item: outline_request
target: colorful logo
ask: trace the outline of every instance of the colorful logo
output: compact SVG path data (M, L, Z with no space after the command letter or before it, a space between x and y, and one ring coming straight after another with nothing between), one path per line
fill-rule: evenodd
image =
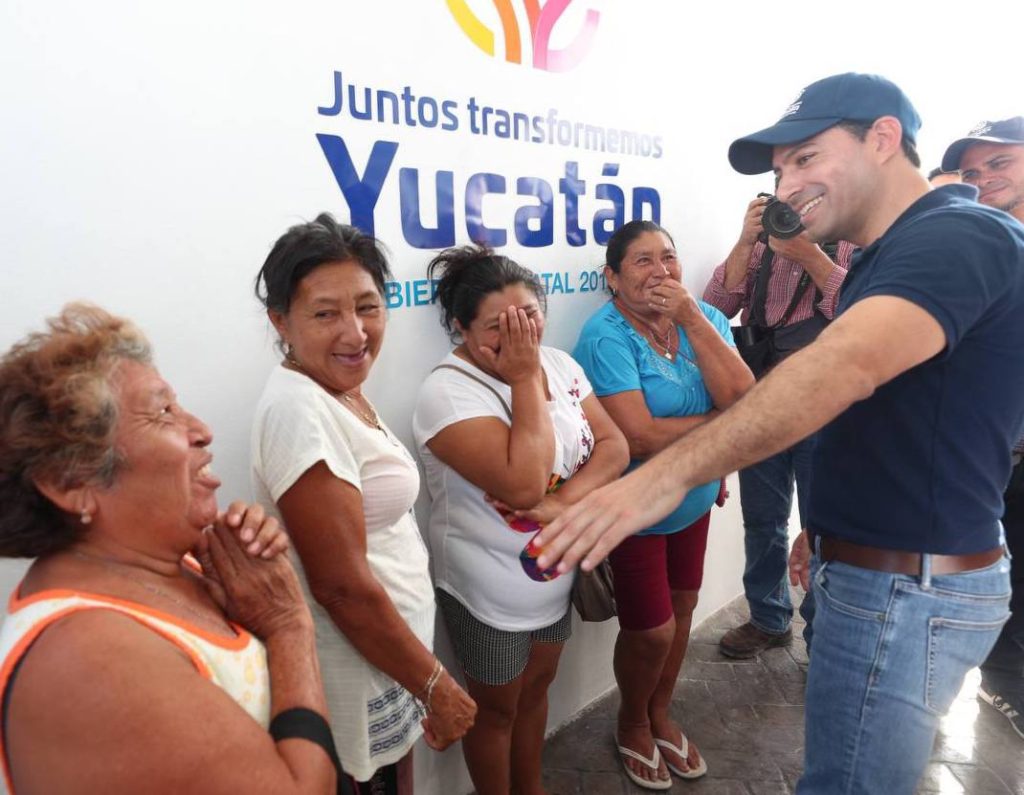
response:
M588 8L582 29L570 45L561 49L552 49L549 44L552 32L556 24L573 0L549 0L541 6L539 0L522 0L529 24L534 68L555 72L563 72L572 69L588 54L593 42L600 16L598 12ZM462 30L478 48L490 56L495 57L495 35L472 11L465 0L446 0L447 6ZM522 63L522 47L519 27L511 0L492 0L499 16L505 41L505 59L512 63Z
M537 560L544 549L536 543L536 536L534 536L520 554L520 563L525 573L532 579L539 582L546 582L556 578L561 575L556 566L552 566L545 570L540 569Z

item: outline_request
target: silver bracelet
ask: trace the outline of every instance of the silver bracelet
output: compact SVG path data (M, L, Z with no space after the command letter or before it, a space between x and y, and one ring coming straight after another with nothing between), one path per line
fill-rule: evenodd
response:
M416 697L421 703L427 713L432 712L432 704L431 702L433 690L437 683L440 679L444 670L439 659L435 658L435 664L431 674L424 687Z

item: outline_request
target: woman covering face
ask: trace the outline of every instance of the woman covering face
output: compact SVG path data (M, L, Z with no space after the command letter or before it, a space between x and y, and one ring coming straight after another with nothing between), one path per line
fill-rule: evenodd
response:
M598 402L581 368L565 353L541 344L544 328L544 296L536 275L514 262L484 249L469 247L444 251L430 264L445 327L457 345L428 376L419 393L412 425L432 498L430 532L438 599L469 690L481 713L463 741L463 751L476 791L481 795L541 791L541 755L547 711L547 691L571 628L569 597L573 574L558 578L536 567L537 549L529 542L542 526L589 491L616 478L628 461L625 442Z
M753 384L753 377L732 346L728 321L717 309L694 299L683 285L680 265L671 236L653 222L634 221L617 230L608 243L605 273L613 298L585 323L573 353L591 381L602 405L627 437L632 468L728 406ZM626 774L637 785L650 789L670 789L670 772L687 779L705 774L706 764L669 712L674 686L682 664L702 576L711 507L720 491L717 480L694 489L668 518L623 542L610 556L621 632L615 647L614 670L622 697L616 739Z
M431 651L435 610L426 552L411 510L419 490L419 477L415 462L361 389L381 350L387 318L383 295L389 268L375 240L323 213L315 221L294 227L277 241L257 277L257 292L279 337L284 359L272 371L257 406L251 442L253 483L259 498L276 507L289 532L317 627L317 643L334 733L346 771L378 793L412 791L411 747L425 731L427 744L440 750L462 736L474 718L474 703L442 667Z
M313 654L313 622L284 551L288 540L258 506L236 502L220 513L215 494L220 482L211 467L211 430L179 405L176 395L152 364L148 342L132 324L89 305L70 305L41 333L30 335L0 359L0 555L37 558L15 592L0 638L0 688L5 706L0 748L10 793L145 792L227 792L334 793L336 776L329 756L308 741L279 743L287 738L318 736L325 751L332 751L322 686Z

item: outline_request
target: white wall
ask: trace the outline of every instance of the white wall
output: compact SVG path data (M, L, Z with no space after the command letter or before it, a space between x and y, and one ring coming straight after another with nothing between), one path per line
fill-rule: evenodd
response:
M680 246L687 285L698 291L732 244L748 197L771 186L770 178L743 178L729 169L724 153L731 139L773 122L804 83L840 70L880 71L904 86L926 121L919 143L927 169L936 164L946 144L982 119L1021 113L1016 37L998 47L998 31L1020 29L1020 2L994 0L972 20L945 17L937 6L868 0L854 5L778 8L762 2L704 4L575 0L553 31L553 46L568 45L591 8L601 13L592 51L574 70L560 74L505 62L500 32L495 59L484 55L462 34L442 0L347 3L302 0L286 5L259 0L157 4L112 0L93 4L7 0L0 9L0 180L0 237L3 262L0 349L6 347L70 299L87 298L136 319L152 337L162 369L188 406L216 429L215 452L225 498L247 494L247 435L254 401L275 358L267 326L251 293L251 282L270 244L288 226L326 209L347 220L348 209L314 135L320 132L344 138L361 170L375 140L396 141L400 147L375 212L377 232L390 247L398 280L421 279L429 253L407 245L401 233L396 170L407 165L421 169L421 189L431 191L435 169L455 171L456 195L474 171L499 172L514 188L516 177L541 177L556 187L555 244L534 250L511 244L506 250L540 272L567 272L572 283L603 260L600 246L568 247L557 183L567 161L576 161L588 185L580 217L607 206L593 197L605 162L621 165L613 185L655 187L662 199L662 220ZM482 103L543 115L554 107L562 118L661 135L665 152L660 159L610 155L469 134L464 109L472 95ZM405 441L416 385L447 347L432 306L394 309L384 351L367 391ZM459 105L460 130L450 132L320 115L316 107L330 104L334 70L353 83L452 100ZM612 624L579 630L568 650L552 695L552 726L609 687ZM699 618L739 592L743 555L736 498L715 517ZM570 348L581 322L603 298L578 293L551 295L547 343ZM457 751L440 757L424 750L418 760L421 793L448 793L469 786ZM487 221L506 226L520 201L513 196L485 200ZM501 30L491 3L474 0L468 5L494 30ZM456 212L459 243L467 240L462 210Z

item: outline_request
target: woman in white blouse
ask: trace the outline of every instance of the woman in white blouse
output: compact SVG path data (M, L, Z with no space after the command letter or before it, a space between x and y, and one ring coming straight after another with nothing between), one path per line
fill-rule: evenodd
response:
M315 221L293 227L275 243L256 280L256 290L279 337L285 360L272 371L257 407L251 442L253 482L259 501L276 506L290 534L317 627L317 645L334 734L343 765L365 792L408 793L412 790L411 747L423 732L429 745L440 750L463 735L473 720L476 705L433 656L434 604L426 552L411 510L419 489L418 469L408 452L382 420L360 389L380 351L386 322L383 286L390 273L375 239L322 213Z
M535 274L507 258L478 247L444 250L430 265L429 276L436 281L443 325L458 345L427 378L419 394L413 420L414 436L425 467L432 503L429 534L439 603L469 690L479 709L476 722L463 741L464 755L478 795L541 794L541 753L547 713L547 690L556 673L559 656L572 628L568 602L573 575L555 579L534 564L539 553L528 544L540 527L591 490L616 478L629 462L626 441L600 405L580 367L566 353L540 345L544 327L544 293Z

